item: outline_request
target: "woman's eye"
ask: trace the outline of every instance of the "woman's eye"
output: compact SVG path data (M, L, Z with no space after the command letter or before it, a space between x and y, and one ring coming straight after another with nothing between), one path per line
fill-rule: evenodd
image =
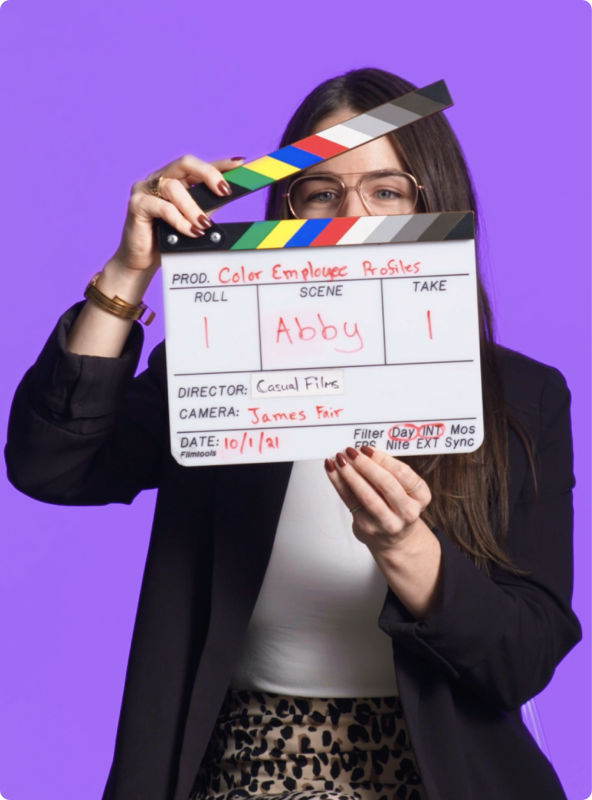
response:
M336 195L333 191L325 190L327 191L318 192L309 196L306 202L319 202L323 203L335 201Z
M386 201L391 200L397 199L401 197L401 194L391 189L382 189L376 191L375 195L377 199Z

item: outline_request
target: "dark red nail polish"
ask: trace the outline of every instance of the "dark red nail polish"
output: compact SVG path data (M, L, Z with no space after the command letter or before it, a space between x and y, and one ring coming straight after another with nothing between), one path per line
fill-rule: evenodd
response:
M370 458L372 458L374 454L375 451L371 448L367 446L362 446L360 449L363 454Z
M333 462L329 459L325 459L325 469L330 473L334 471L335 470L335 466Z
M336 461L339 467L344 467L348 464L345 458L341 453L337 453L336 456Z
M218 188L221 193L227 196L231 195L232 191L229 185L226 181L220 181L218 185Z
M212 222L206 215L202 214L198 216L197 221L206 228L208 228L212 227Z
M245 159L245 157L233 157L229 160L234 161L244 161Z
M351 447L347 447L345 451L347 455L352 461L356 459L357 458L359 454L358 453L355 449Z
M200 229L195 226L191 226L191 232L196 235L198 236L202 236L204 235L204 231Z

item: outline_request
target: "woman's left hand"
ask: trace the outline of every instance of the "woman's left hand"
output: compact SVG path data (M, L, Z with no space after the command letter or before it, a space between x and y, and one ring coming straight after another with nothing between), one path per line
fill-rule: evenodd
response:
M425 482L407 465L381 451L363 446L360 453L352 448L346 448L345 455L338 453L334 461L327 459L325 466L329 478L346 506L352 511L353 531L358 540L367 546L390 587L415 619L422 620L442 602L441 566L441 549L439 541L420 516L431 500L431 492Z
M407 465L381 451L366 447L358 451L348 446L344 454L338 453L335 460L326 459L325 466L328 476L344 503L353 513L353 531L356 537L374 552L394 549L417 528L427 528L419 516L431 501L431 493L426 483Z

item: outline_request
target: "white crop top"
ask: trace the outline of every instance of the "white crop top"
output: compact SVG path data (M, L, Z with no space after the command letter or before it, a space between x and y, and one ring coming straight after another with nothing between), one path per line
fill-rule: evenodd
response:
M232 689L255 690L303 697L372 697L398 694L390 639L378 626L378 618L387 592L387 583L366 546L356 539L351 529L351 516L327 478L322 461L305 461L294 464L268 568L247 632L242 654L231 684Z

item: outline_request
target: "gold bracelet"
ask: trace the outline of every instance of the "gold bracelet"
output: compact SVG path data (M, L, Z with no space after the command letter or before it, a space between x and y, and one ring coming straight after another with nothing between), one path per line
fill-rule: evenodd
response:
M146 304L142 303L135 305L128 303L117 296L110 298L100 291L96 285L101 273L100 271L90 280L84 292L84 297L93 302L101 309L121 318L129 320L140 320L146 326L150 325L155 316L155 312L148 308ZM146 319L141 319L147 310L149 313Z

